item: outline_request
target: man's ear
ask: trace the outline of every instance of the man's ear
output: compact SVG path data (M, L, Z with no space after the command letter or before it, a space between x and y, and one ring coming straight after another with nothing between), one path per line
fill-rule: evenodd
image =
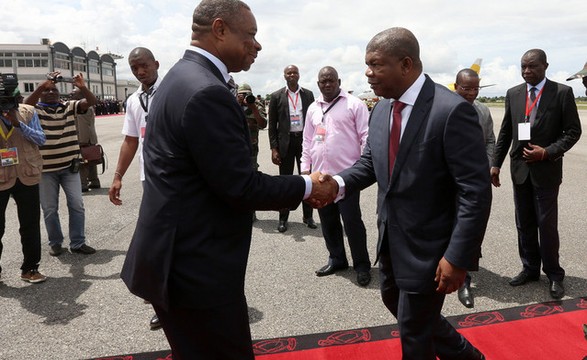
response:
M211 26L212 28L211 32L215 38L223 38L225 37L228 30L226 22L222 19L220 18L216 18L213 22Z

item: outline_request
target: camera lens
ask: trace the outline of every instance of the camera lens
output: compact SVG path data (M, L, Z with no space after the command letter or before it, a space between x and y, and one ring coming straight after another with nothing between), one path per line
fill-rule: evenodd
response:
M249 104L251 104L255 103L256 99L254 95L250 94L245 97L245 101Z

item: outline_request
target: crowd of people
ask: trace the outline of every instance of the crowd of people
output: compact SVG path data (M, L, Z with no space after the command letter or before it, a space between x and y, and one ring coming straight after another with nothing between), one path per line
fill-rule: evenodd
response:
M496 138L490 110L478 101L480 76L469 68L457 73L454 92L433 82L423 71L418 40L409 29L395 27L378 32L366 46L367 81L380 100L370 109L363 101L343 90L337 69L325 65L316 75L319 97L299 85L300 69L292 63L283 69L285 85L271 94L268 109L247 83L236 85L230 74L250 69L262 47L255 37L258 25L248 4L233 0L203 0L194 11L190 46L163 79L158 75L159 63L149 49L137 46L128 56L129 67L141 85L127 100L121 147L108 198L115 205L122 205L123 178L138 153L143 196L136 226L120 276L131 292L151 304L156 314L149 320L151 329L163 328L175 359L193 358L254 359L244 287L255 210L278 211L277 232L288 231L289 213L302 205L303 223L311 230L319 227L312 215L316 208L329 259L315 274L321 278L353 266L358 286L367 286L371 281L371 262L360 204L360 191L377 183L377 214L378 234L374 263L378 263L382 301L399 323L403 359L482 359L486 358L440 314L446 295L456 291L463 306L474 307L470 273L478 270L482 244L491 209L492 187L500 187L501 167L509 153L521 271L508 284L520 287L546 274L552 299L564 298L564 269L559 261L558 194L562 180L563 156L581 137L581 126L572 88L546 78L547 56L542 49L530 49L520 57L523 82L507 91L504 117ZM0 239L4 232L5 210L11 195L17 204L23 255L22 280L38 284L48 278L38 271L41 255L40 211L44 217L51 257L63 254L65 237L59 219L59 191L65 192L69 218L69 251L89 256L97 251L86 243L83 192L101 186L95 168L82 164L79 146L96 144L95 116L118 109L106 110L87 88L82 73L73 78L74 89L68 101L62 101L52 73L21 105L2 110L0 129L3 141L0 192ZM278 177L259 172L259 130L267 126L272 162L280 168ZM572 78L582 78L587 89L587 65ZM345 234L350 248L350 263L345 250Z

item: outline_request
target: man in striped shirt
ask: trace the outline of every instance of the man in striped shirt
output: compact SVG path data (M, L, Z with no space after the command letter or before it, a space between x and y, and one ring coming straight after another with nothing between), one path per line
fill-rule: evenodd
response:
M81 73L73 78L72 84L80 89L83 99L60 102L60 93L56 86L60 73L53 72L48 75L49 80L43 82L24 102L35 106L43 129L46 136L46 142L40 149L43 160L43 171L40 186L40 200L51 249L49 255L58 256L64 252L62 245L64 237L61 227L58 210L60 186L65 193L69 212L69 227L70 249L72 253L91 254L95 253L95 249L87 245L85 240L85 211L82 198L81 183L79 175L80 155L77 131L75 123L75 118L77 114L86 112L89 107L96 104L96 98L88 89Z

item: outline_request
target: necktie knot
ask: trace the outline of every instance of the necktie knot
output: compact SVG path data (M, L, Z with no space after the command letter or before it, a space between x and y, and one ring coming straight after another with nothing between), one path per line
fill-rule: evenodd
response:
M536 87L532 87L530 90L530 98L533 102L536 98L536 89L537 91Z
M393 113L397 113L395 114L401 113L401 112L406 105L406 104L399 101L394 101L393 106Z

